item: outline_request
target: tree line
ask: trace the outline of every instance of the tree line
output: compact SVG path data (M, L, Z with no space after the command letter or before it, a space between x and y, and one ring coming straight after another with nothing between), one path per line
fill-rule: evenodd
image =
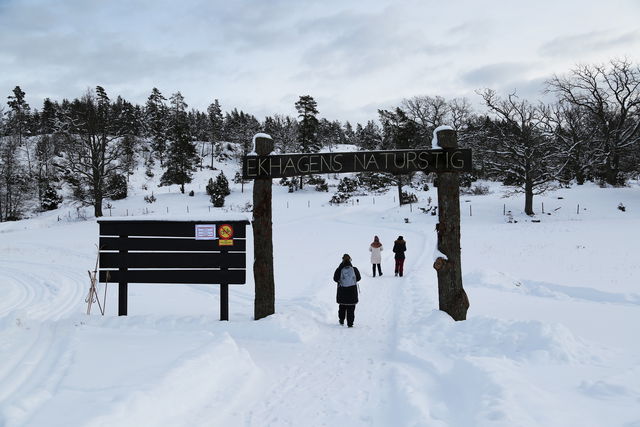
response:
M179 184L182 192L196 169L214 168L214 160L234 156L238 159L251 150L252 136L261 131L274 137L275 151L311 153L340 144L353 144L363 150L423 148L430 146L434 130L441 125L449 125L458 131L460 147L473 148L474 172L463 178L466 183L479 178L498 180L525 194L524 212L533 215L533 197L560 183L596 181L604 185L619 186L638 174L640 155L640 67L627 60L612 60L608 64L577 66L564 75L555 75L546 81L546 90L555 100L551 103L533 103L513 93L499 94L489 88L477 92L485 107L482 112L474 111L468 99L448 99L438 96L417 96L405 99L397 107L378 110L378 116L361 125L320 118L316 101L309 95L300 96L295 105L297 117L276 114L261 121L251 114L235 108L224 113L217 98L203 112L189 107L179 91L167 97L154 87L144 105L135 105L118 96L112 100L101 85L72 100L56 101L46 98L40 109L32 109L25 99L25 93L18 85L7 98L6 106L0 106L0 221L21 219L27 211L54 209L60 202L60 188L68 184L76 201L93 207L95 216L102 216L104 200L126 197L128 175L143 165L148 176L153 176L154 165L162 168L161 185ZM300 177L295 188L301 188L307 178Z

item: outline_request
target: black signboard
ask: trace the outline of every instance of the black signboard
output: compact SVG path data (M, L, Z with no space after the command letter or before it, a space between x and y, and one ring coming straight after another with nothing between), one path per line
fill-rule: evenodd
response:
M119 220L99 219L99 283L119 283L119 300L118 315L127 315L128 295L128 283L214 284L220 284L220 296L221 320L228 320L228 285L246 283L246 227L249 221L194 221L148 220L143 219Z
M330 153L291 154L262 156L250 155L243 158L243 179L270 178L278 178L314 174L360 172L388 172L396 174L401 174L418 171L429 172L471 172L471 149L453 149L431 150L422 150L365 151Z

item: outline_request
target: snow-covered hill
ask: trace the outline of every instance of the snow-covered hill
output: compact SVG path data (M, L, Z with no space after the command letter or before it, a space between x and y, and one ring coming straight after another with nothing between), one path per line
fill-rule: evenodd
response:
M246 285L230 287L230 322L219 322L218 286L162 285L129 285L129 317L118 317L116 286L107 289L106 316L86 315L87 271L94 268L98 228L89 211L66 206L28 220L0 224L0 426L461 426L640 426L640 289L640 234L640 186L635 182L628 188L604 189L591 185L558 190L536 199L539 223L521 214L522 198L502 198L505 188L492 184L490 195L462 197L462 279L471 303L468 320L456 323L437 309L437 283L432 265L436 217L421 212L416 205L397 207L394 190L382 195L356 197L351 204L329 206L330 193L319 193L309 187L295 193L274 184L274 241L277 314L254 322L252 273ZM112 203L112 215L158 214L202 217L213 211L204 190L207 180L218 173L204 170L187 189L196 192L192 198L173 187L156 187L158 176L147 180L142 171L131 179L129 198ZM332 275L343 253L349 253L363 274L354 329L338 326ZM251 199L251 184L233 184L224 211L240 212ZM394 277L391 245L402 234L408 244L405 278ZM376 234L384 245L383 276L372 278L368 246ZM238 166L231 163L219 166L231 180ZM437 192L417 192L422 206ZM153 192L158 201L150 205L142 199Z

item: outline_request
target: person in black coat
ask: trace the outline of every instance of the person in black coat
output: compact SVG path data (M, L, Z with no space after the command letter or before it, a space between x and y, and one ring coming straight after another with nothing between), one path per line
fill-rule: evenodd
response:
M399 236L397 240L394 242L393 251L395 254L395 276L403 277L403 267L405 259L406 246L406 242L403 238L403 236Z
M347 254L343 254L342 261L334 273L333 279L337 284L337 290L336 301L339 305L338 315L340 324L343 325L346 317L348 327L353 327L355 316L355 307L358 302L358 293L357 282L361 281L361 276L359 270L351 264L351 257Z

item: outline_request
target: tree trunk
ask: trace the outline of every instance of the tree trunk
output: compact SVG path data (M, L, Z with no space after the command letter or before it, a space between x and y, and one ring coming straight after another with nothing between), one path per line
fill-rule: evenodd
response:
M606 166L605 177L605 181L610 185L614 186L618 186L621 184L618 179L619 171L619 157L617 153L614 152L609 154L605 166Z
M397 175L397 180L398 198L399 206L402 206L402 175Z
M216 144L213 142L211 142L211 170L213 170L213 146Z
M530 180L527 179L525 182L525 214L528 215L533 215L535 214L533 210L533 186Z
M255 285L254 318L257 320L275 313L275 290L273 260L272 227L272 179L255 179L253 190L253 221L252 226L254 238L254 262L253 266ZM257 155L267 155L273 151L273 142L270 138L258 137L255 141Z
M103 216L102 207L102 196L96 196L94 203L94 214L96 218L101 217Z
M437 226L438 234L438 250L448 257L443 267L438 269L439 309L446 312L456 321L465 320L469 304L468 298L462 284L461 263L460 230L459 174L454 172L438 173L438 200L439 222ZM454 130L441 130L438 134L438 140L442 148L457 148L457 138Z

